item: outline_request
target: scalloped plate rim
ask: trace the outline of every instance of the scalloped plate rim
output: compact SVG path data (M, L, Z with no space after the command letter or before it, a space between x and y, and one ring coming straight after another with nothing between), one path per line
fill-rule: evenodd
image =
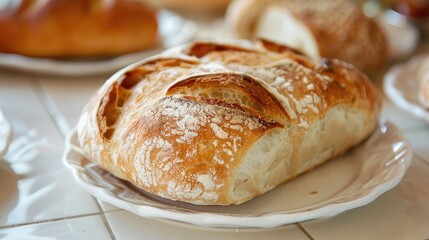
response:
M72 170L75 179L81 187L97 198L123 209L143 217L150 218L160 218L166 220L171 220L203 227L230 228L242 227L247 228L272 228L307 220L328 218L339 214L345 211L360 207L370 203L386 192L395 187L402 179L412 160L412 152L410 144L396 126L386 120L383 124L388 125L396 131L407 146L403 162L400 166L400 173L395 175L390 180L371 189L371 191L363 196L350 201L332 204L305 212L295 213L281 213L283 212L260 214L262 215L248 217L244 216L234 216L205 212L190 213L184 212L179 213L176 211L162 209L152 206L131 204L121 199L113 198L105 192L105 189L97 186L90 185L82 180L79 175L80 173L78 167L74 167L67 159L67 155L72 151L71 139L76 132L76 128L67 136L65 152L64 151L63 160L66 166Z

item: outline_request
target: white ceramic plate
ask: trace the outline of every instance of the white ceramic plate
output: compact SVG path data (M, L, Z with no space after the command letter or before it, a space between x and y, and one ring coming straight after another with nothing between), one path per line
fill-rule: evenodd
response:
M420 104L418 97L418 86L417 71L419 67L422 62L428 56L420 55L422 56L417 56L406 62L393 67L388 72L385 76L384 81L384 91L387 96L394 104L417 117L422 119L429 123L429 111Z
M165 48L169 48L175 46L183 44L190 41L195 37L197 30L196 24L191 21L182 18L177 15L167 11L163 11L158 14L159 24L159 29L162 46L157 48L139 52L122 55L117 57L91 60L64 60L45 58L33 58L20 55L0 53L0 67L30 72L67 76L74 76L93 75L105 73L112 73L130 64L160 52Z
M312 171L276 188L260 197L238 206L221 207L217 206L199 206L166 200L137 189L132 185L115 177L88 160L82 154L76 138L76 131L72 132L67 141L64 159L66 165L70 167L79 185L99 199L143 217L167 219L208 227L257 227L268 228L318 218L330 217L347 210L362 206L369 203L399 183L411 161L412 153L410 145L396 127L387 122L380 122L379 126L370 138L344 155L328 162Z
M3 114L3 113L0 109L0 162L6 153L11 139L12 131L12 130L9 123Z

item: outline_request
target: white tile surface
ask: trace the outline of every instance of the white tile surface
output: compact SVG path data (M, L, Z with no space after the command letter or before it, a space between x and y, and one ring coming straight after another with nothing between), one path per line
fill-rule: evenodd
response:
M118 240L151 239L156 240L166 240L173 239L178 240L182 239L191 240L195 239L214 240L221 239L225 240L232 239L244 239L248 240L257 239L273 239L271 240L281 239L308 240L304 233L295 225L290 225L278 228L270 229L215 229L195 227L189 225L169 222L163 222L156 220L143 218L126 211L114 211L116 212L105 213L114 234Z
M108 75L104 76L97 76L75 79L77 78L63 78L59 80L54 77L44 76L45 77L40 76L37 78L40 83L43 92L46 96L45 101L50 101L49 106L51 114L56 116L57 125L64 125L61 121L65 121L65 126L63 128L64 133L68 132L73 127L77 124L81 111L92 95L109 77ZM98 200L104 212L118 210L119 208L104 202ZM82 85L86 86L83 89Z
M5 164L0 165L0 187L3 193L0 197L0 226L27 223L45 220L61 218L99 212L92 197L78 188L67 169L63 168L53 170L49 170L46 162L31 162L15 164L9 166Z
M65 240L73 240L77 239L82 240L95 240L100 239L106 240L111 238L103 223L103 222L99 216L88 216L79 218L36 224L5 229L0 229L0 239L7 240L46 240L50 239Z
M415 152L426 160L429 161L429 126L428 124L425 128L418 129L414 131L406 132L406 136L411 142ZM429 171L428 174L429 176ZM428 222L429 224L429 219Z
M416 157L413 162L401 183L394 189L384 194L379 198L370 204L363 207L348 211L338 216L325 220L311 221L302 223L303 227L316 239L324 240L345 239L353 240L368 239L366 240L393 239L429 239L429 229L428 225L429 213L429 164L420 158Z
M81 78L65 78L57 79L59 78L44 76L46 77L37 77L43 91L46 95L46 101L52 101L48 107L52 107L51 111L57 111L53 114L58 114L65 119L69 128L73 127L77 124L81 111L90 98L95 92L109 77L107 74L106 76L97 76Z
M91 196L79 188L63 165L61 157L63 152L64 141L40 100L34 88L31 80L0 73L0 106L11 123L14 131L14 135L10 146L5 158L5 162L0 169L0 189L7 189L7 194L0 194L0 226L33 222L99 212L94 200Z

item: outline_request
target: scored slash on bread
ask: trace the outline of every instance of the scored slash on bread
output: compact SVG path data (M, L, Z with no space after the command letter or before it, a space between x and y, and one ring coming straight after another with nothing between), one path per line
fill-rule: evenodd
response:
M381 98L366 76L350 65L339 61L326 59L316 62L287 48L267 41L257 43L241 42L196 42L170 50L132 65L112 76L93 97L83 111L78 124L78 138L83 151L88 158L118 177L128 181L148 192L168 199L203 205L222 205L239 204L256 197L346 151L368 137L377 125L381 106Z
M237 37L250 39L259 38L267 39L299 49L317 62L321 57L336 58L354 65L359 69L369 74L373 74L382 69L387 60L387 42L384 34L373 20L365 16L361 10L351 0L234 0L228 9L226 19L228 24Z

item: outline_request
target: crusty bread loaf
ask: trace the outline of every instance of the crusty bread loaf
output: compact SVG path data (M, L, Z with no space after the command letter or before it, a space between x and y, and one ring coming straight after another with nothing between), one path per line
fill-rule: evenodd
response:
M234 0L227 11L227 23L238 37L245 38L262 38L288 45L300 50L315 60L321 57L336 58L352 64L364 72L372 74L378 71L385 65L387 57L387 42L383 33L373 20L365 16L357 6L349 0Z
M93 97L83 111L78 124L78 138L83 151L87 157L120 178L127 180L143 190L168 199L204 205L221 205L240 204L266 192L286 181L344 152L364 140L376 128L381 106L381 100L377 92L365 75L350 65L336 60L323 59L317 63L284 47L265 41L255 44L247 42L233 43L198 42L170 50L127 67L110 78Z
M420 102L425 108L429 109L429 57L426 57L426 58L422 63L419 68L417 75L418 79L418 94Z
M152 48L157 41L157 20L155 11L138 0L29 0L15 1L11 0L11 5L3 5L4 9L0 9L0 53L13 53L35 57L100 57L116 55Z

